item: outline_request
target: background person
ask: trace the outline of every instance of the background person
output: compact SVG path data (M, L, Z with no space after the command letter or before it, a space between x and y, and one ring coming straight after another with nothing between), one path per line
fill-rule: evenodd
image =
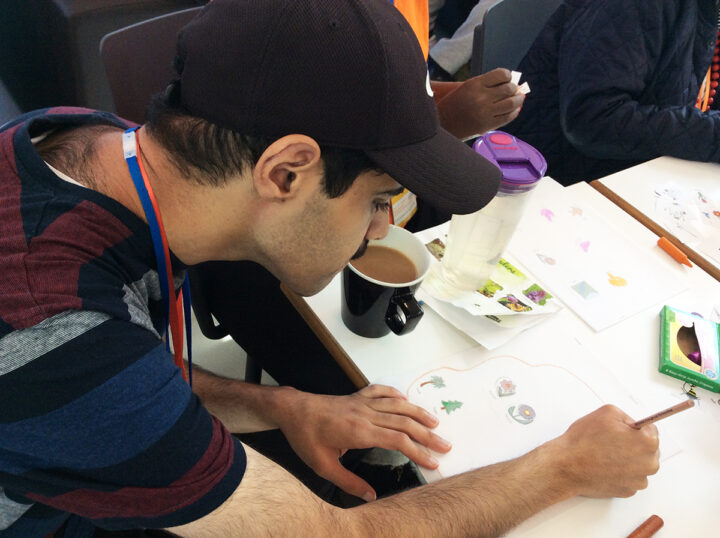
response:
M532 89L518 118L506 127L508 131L536 147L548 160L548 175L565 185L580 181L589 181L654 158L666 155L696 161L720 161L720 113L715 102L705 112L696 107L701 86L718 54L718 0L713 0L566 0L551 18L519 66ZM711 75L712 90L716 89L717 75Z

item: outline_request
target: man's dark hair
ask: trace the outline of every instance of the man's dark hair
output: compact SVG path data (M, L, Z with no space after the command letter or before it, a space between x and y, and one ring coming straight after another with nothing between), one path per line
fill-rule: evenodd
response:
M244 172L256 164L261 155L275 140L270 138L243 134L217 125L193 115L179 103L179 83L175 82L165 92L154 97L147 110L147 130L169 153L169 157L184 177L203 184L222 186L230 177ZM320 145L324 169L324 189L329 198L339 197L346 192L361 173L371 170L382 171L360 150Z

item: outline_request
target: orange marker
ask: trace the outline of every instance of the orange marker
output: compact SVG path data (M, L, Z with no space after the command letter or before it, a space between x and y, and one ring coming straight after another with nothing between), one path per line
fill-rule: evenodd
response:
M658 246L664 250L679 263L686 265L689 267L693 267L687 256L676 246L665 237L660 237L657 242Z
M664 521L658 515L652 515L628 536L627 538L648 538L655 534L664 524Z

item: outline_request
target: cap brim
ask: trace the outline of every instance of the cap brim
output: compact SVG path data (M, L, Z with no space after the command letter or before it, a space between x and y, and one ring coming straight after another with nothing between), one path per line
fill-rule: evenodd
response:
M485 206L495 195L502 179L501 171L492 163L442 128L433 137L415 144L394 148L378 150L365 150L366 154L383 170L430 205L445 213L466 214L476 211Z

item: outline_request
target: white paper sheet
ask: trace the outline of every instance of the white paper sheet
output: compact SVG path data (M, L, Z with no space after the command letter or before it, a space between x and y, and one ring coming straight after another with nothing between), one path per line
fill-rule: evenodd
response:
M552 182L541 182L530 200L508 250L557 297L598 332L648 307L671 297L687 288L677 270L655 264L644 250L627 239L621 232L578 200L560 186Z
M501 353L472 349L449 358L441 365L378 381L394 386L407 395L410 402L423 407L439 418L440 423L434 431L454 445L448 454L435 454L440 464L436 471L421 470L428 482L520 456L545 442L562 434L577 419L608 403L618 406L636 420L651 414L630 396L630 392L586 349L573 340L555 335L550 346L524 336L504 346ZM678 445L667 439L661 439L661 452L666 459L679 451Z

